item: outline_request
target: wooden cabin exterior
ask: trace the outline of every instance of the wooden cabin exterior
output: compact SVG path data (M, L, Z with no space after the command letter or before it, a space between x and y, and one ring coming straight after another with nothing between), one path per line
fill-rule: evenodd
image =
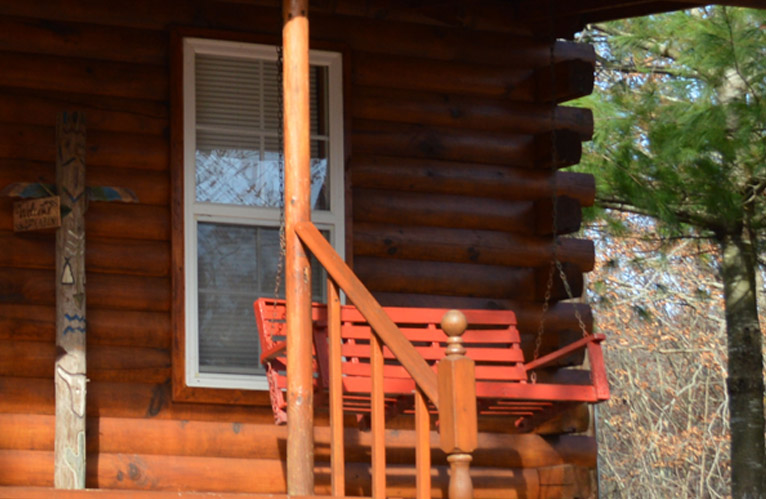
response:
M135 192L138 204L91 202L86 212L87 331L86 488L149 491L285 494L286 427L274 425L267 389L191 385L187 373L187 293L184 185L184 40L193 39L279 45L282 22L278 2L266 0L78 1L73 2L4 0L0 10L0 188L15 182L54 182L57 113L78 110L86 115L86 182L90 185L119 186ZM593 91L594 49L566 40L586 22L692 6L691 2L606 1L366 2L320 0L310 5L310 47L340 55L341 148L331 152L342 167L334 188L339 197L335 247L382 305L515 310L525 352L531 354L543 313L554 233L566 236L578 230L581 208L594 202L594 181L589 176L560 170L579 162L581 143L593 135L592 113L563 103ZM17 488L54 486L55 252L53 232L13 232L12 198L1 197L0 208L0 496L27 497L42 492ZM479 418L478 445L471 468L476 497L591 497L597 492L594 477L597 450L587 407L578 406L529 433L519 434L504 419ZM413 418L401 414L387 423L388 497L414 496ZM593 321L587 304L559 302L567 296L560 278L554 280L541 349L543 354L581 337L577 312L590 330ZM346 418L347 495L370 495L370 434ZM593 243L574 237L561 237L557 253L576 297L582 294L583 273L593 269ZM315 419L316 494L329 494L329 434L326 411L318 410ZM445 497L448 480L443 454L434 451L433 497ZM550 370L540 376L561 379L577 377L579 372ZM578 366L584 358L574 355L558 367Z

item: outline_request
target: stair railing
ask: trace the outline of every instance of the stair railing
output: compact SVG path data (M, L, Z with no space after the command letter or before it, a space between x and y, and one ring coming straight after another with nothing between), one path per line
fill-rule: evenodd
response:
M446 357L438 363L438 376L402 333L363 284L311 222L300 222L294 227L298 236L327 272L328 328L330 375L331 487L333 496L345 496L345 486L342 380L341 367L341 309L339 289L343 291L370 325L373 332L371 336L371 376L372 498L386 498L384 371L384 346L388 348L415 381L416 477L417 499L431 498L430 419L428 409L428 399L438 409L440 421L440 445L450 465L449 498L454 499L467 499L474 496L469 471L471 455L477 444L477 425L474 362L466 356L460 337L466 329L466 318L458 311L448 311L442 322L442 328L449 336Z

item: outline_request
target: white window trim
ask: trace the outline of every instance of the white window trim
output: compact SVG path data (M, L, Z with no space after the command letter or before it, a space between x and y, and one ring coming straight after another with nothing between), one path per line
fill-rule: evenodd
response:
M185 377L187 386L212 388L266 390L269 386L264 375L248 375L201 373L199 367L197 255L197 222L215 222L245 225L278 227L278 209L195 202L196 187L195 170L196 142L195 59L197 54L243 57L276 62L276 46L186 37L183 41L183 123L184 175L185 317ZM329 134L330 210L312 212L312 220L318 228L329 233L331 243L343 259L345 246L343 139L342 57L341 53L311 50L309 63L328 67L328 114Z

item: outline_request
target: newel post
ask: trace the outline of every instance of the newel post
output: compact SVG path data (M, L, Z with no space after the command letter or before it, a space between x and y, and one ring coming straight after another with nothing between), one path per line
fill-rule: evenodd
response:
M449 495L450 499L465 499L473 497L473 488L468 468L472 459L471 452L477 447L477 410L474 361L466 356L461 337L468 325L463 312L452 310L445 314L441 324L443 331L449 336L445 359L439 363L438 373L440 433L441 449L448 455L447 459L450 464L450 475Z

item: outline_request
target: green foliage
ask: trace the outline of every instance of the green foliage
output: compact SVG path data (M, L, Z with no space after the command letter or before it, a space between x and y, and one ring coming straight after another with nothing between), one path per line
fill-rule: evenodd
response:
M594 26L581 37L595 44L600 60L596 92L579 102L593 109L597 126L594 140L589 144L580 169L595 174L598 182L600 208L613 208L651 215L661 221L660 228L667 234L687 234L690 229L707 234L734 233L746 225L758 231L766 225L763 192L766 187L766 30L766 13L762 11L719 7L708 7L683 12L621 21ZM603 210L590 215L603 216Z
M760 336L751 333L760 329L754 277L766 219L766 11L707 6L682 12L591 26L581 37L595 44L600 61L595 93L581 102L593 109L597 131L580 167L597 178L599 215L618 219L601 227L618 227L619 221L634 222L634 232L651 234L653 240L669 236L714 238L720 255L718 278L722 281L727 341L729 345L728 378L759 389L750 392L734 390L728 392L729 413L737 416L731 420L731 484L733 497L766 497L760 478L766 468L764 453L762 381ZM659 327L705 309L711 291L688 281L680 302L663 307L655 306L671 297L675 279L684 280L665 271L663 279L644 283L640 296L620 300L618 291L604 291L616 296L609 305L628 303L631 307L629 325L648 324ZM634 252L635 258L622 260L625 265L615 272L606 264L602 268L631 282L640 281L647 271L644 252ZM697 255L688 258L699 272L713 269L716 264ZM666 255L653 262L665 269L674 259L672 248L652 247ZM659 338L673 344L686 338L676 328ZM654 225L632 214L647 215L658 222ZM634 236L633 244L642 242Z

